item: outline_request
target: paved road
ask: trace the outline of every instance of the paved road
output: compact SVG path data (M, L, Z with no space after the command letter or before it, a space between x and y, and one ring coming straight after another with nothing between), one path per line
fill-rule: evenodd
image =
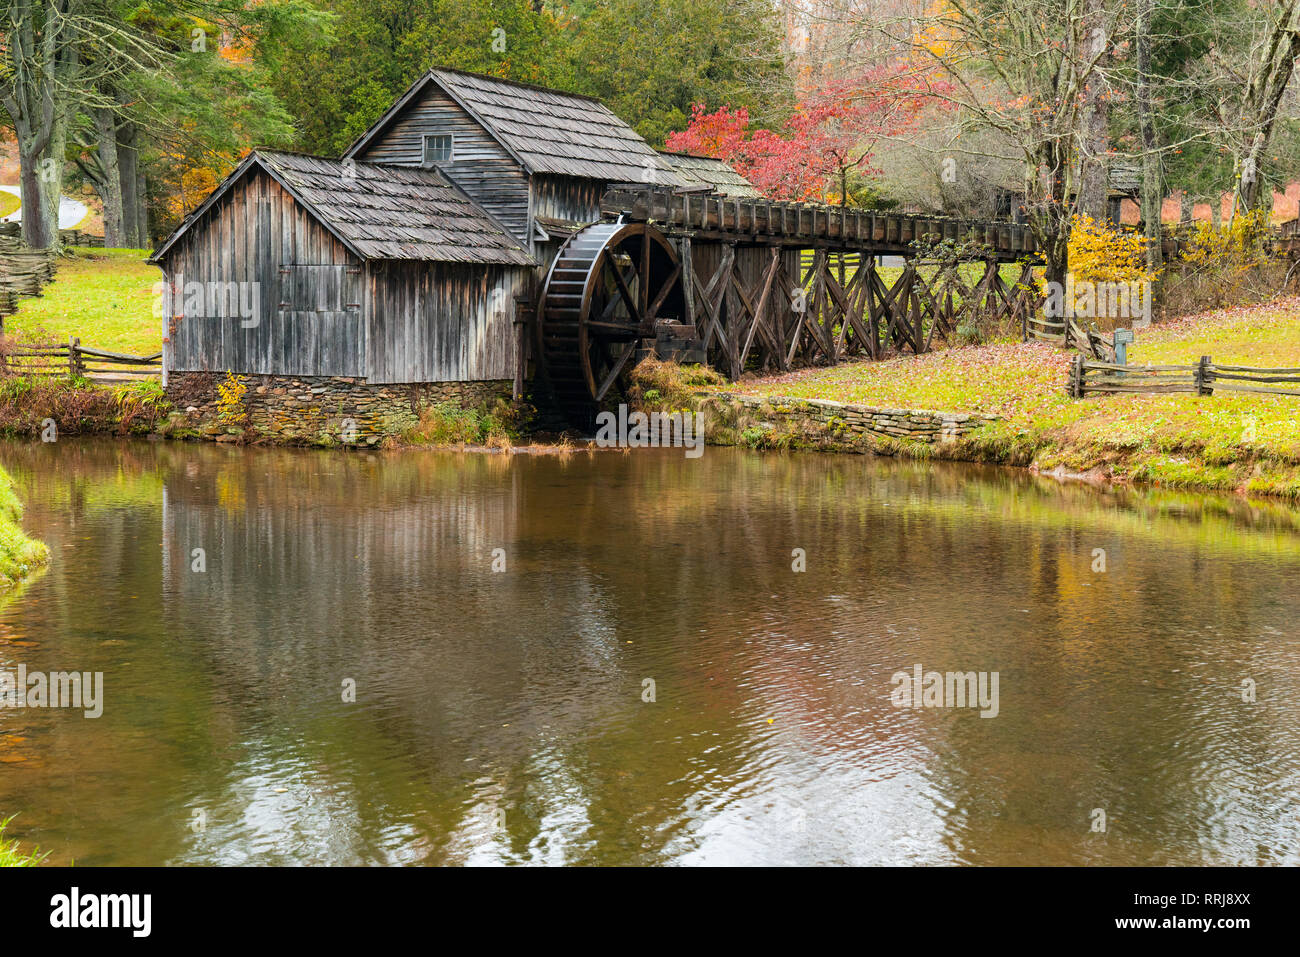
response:
M85 218L87 211L87 206L83 203L65 196L60 199L59 220L59 228L73 228ZM20 208L7 216L0 218L0 222L20 222L22 217ZM0 190L21 198L20 188L15 186L0 186Z

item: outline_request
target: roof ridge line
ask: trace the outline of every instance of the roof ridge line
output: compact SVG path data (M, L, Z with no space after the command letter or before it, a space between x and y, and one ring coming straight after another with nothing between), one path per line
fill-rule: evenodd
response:
M431 74L437 72L454 74L488 80L498 83L539 92L552 93L580 99L597 104L609 112L613 112L602 100L595 96L561 89L556 87L549 87L472 71L449 67L435 66L426 71Z

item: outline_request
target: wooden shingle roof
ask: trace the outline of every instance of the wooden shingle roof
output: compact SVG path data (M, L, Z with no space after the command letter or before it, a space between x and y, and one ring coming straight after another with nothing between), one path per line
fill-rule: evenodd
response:
M354 156L431 83L436 84L465 110L530 173L547 173L612 182L653 182L664 187L686 185L646 141L596 98L451 69L433 69L416 81L383 116L344 153Z
M390 166L280 152L260 151L251 154L151 257L155 261L209 209L227 189L255 165L265 170L349 249L363 259L432 261L530 266L536 262L508 230L436 170Z
M701 157L683 153L660 151L663 158L678 176L685 180L689 187L710 187L719 194L747 198L761 198L762 194L749 180L723 160L710 157Z

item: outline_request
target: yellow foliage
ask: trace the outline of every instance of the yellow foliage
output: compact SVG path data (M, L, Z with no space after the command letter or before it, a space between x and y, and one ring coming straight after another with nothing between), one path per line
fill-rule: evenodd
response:
M236 376L228 371L225 381L218 384L217 414L220 421L226 424L236 426L244 424L249 416L243 402L248 389L242 377Z
M1121 283L1152 282L1157 276L1146 268L1146 238L1142 235L1107 222L1098 222L1087 216L1081 215L1073 218L1068 246L1069 268L1076 282L1100 282Z
M912 42L914 48L924 48L937 59L945 59L959 43L961 31L957 25L958 21L956 12L947 0L930 0L922 17L917 22L918 26Z
M1215 269L1250 270L1269 261L1262 244L1270 226L1267 210L1261 209L1237 216L1217 230L1211 222L1199 221L1195 223L1187 244L1182 253L1182 259L1194 268L1202 270Z
M218 175L213 169L206 167L194 167L187 170L182 174L179 193L171 195L167 202L169 213L178 220L202 203L213 191L218 184Z

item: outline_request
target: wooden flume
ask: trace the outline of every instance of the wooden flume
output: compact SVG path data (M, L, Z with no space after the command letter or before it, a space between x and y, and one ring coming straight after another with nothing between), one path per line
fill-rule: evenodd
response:
M540 287L535 342L561 409L573 420L583 422L639 357L653 351L703 360L736 379L747 371L777 372L812 363L834 364L850 357L878 358L893 352L924 353L966 323L1014 322L1026 337L1047 332L1031 325L1041 298L1033 274L1034 241L1027 226L969 223L933 217L873 213L646 186L618 186L607 191L600 206L605 220L574 233L564 244ZM963 256L921 261L917 244L944 240L963 244ZM890 283L876 263L881 254L909 257L900 274ZM1002 263L1021 261L1018 278L1009 284L1000 273ZM971 261L979 266L973 283L962 273Z

